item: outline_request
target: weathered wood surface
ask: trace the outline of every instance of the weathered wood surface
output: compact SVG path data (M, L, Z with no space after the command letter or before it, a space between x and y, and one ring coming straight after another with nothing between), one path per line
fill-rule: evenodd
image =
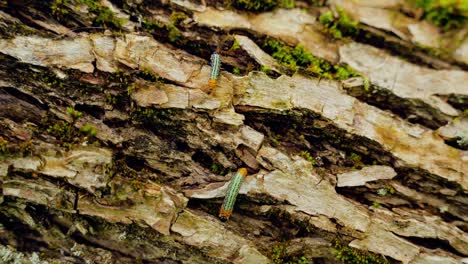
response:
M442 36L441 30L425 21L407 17L399 1L332 1L321 8L298 0L294 9L281 8L263 13L249 13L211 1L25 1L0 1L0 244L0 260L28 263L281 263L339 263L363 258L374 263L462 263L468 255L468 152L467 115L468 82L466 41L450 47L449 55L437 56L424 51L395 53L395 49L423 45L437 49L434 32ZM264 45L267 38L281 40L286 45L299 46L334 65L349 65L361 76L339 81L315 77L302 69L295 73L273 58ZM372 37L363 41L358 35L340 40L332 39L318 19L322 12L340 7L349 12ZM216 217L231 174L241 166L249 169L231 220L224 224ZM214 51L219 52L224 67L215 89L209 90L209 56ZM451 35L462 34L463 27ZM377 38L384 43L372 43Z

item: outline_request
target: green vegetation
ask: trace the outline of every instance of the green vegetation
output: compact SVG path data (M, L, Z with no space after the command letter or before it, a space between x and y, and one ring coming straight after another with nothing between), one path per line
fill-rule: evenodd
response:
M328 11L324 13L319 17L319 21L325 26L326 32L333 36L334 39L340 39L346 36L352 36L356 35L359 31L358 22L352 20L346 13L343 8L337 7L338 17L335 17L332 12L333 11Z
M67 2L67 0L54 0L51 5L51 8L52 14L56 19L60 20L64 19L62 18L69 13L69 11L66 6Z
M271 69L267 66L261 65L260 70L261 71L267 74L271 74L272 73Z
M335 257L339 260L346 264L385 264L390 263L382 256L378 255L352 248L346 245L343 245L337 241L334 242L335 253Z
M236 40L234 40L232 45L230 49L232 51L236 50L240 48L240 45L238 41Z
M232 170L227 168L225 168L220 164L216 163L212 163L210 167L210 169L214 174L225 175L226 175L232 172Z
M137 76L148 81L155 82L161 79L160 78L160 77L154 73L151 69L146 69L148 68L144 69L143 69L136 74Z
M33 147L33 143L30 141L25 141L20 144L16 144L12 143L0 136L0 156L12 156L10 155L16 156L18 155L22 157L27 156L32 154Z
M49 125L46 131L51 135L55 137L59 140L62 141L64 146L69 147L71 143L76 143L82 141L83 137L92 138L97 135L97 131L92 125L86 124L79 128L79 130L75 129L75 125L78 119L82 116L82 112L76 110L72 107L67 107L67 111L68 115L73 119L71 124L67 122L61 120L53 124Z
M241 72L239 68L235 67L234 69L233 67L233 74L237 75L238 76L242 75L241 74Z
M333 65L329 62L323 59L318 58L314 56L301 45L298 45L294 48L284 45L279 40L269 39L263 45L264 49L268 52L281 63L293 71L297 71L301 69L314 76L323 77L329 79L335 79L340 80L347 79L352 77L361 76L357 71L346 65Z
M92 138L90 137L95 137L97 134L97 130L92 126L88 124L83 125L85 126L80 127L80 132L81 132L86 135L86 136Z
M8 141L4 139L0 135L0 155L7 154L8 154L9 150L8 149Z
M70 106L66 108L68 114L72 117L73 123L77 123L75 122L82 116L82 112L76 110L72 107Z
M156 21L143 21L142 25L144 29L146 29L149 33L154 34L159 34L167 37L171 43L177 42L181 40L182 35L177 27L173 24L166 24Z
M311 163L312 166L314 166L318 163L317 162L313 156L307 151L305 150L306 151L301 151L299 155L304 158Z
M189 17L185 13L181 12L172 12L170 17L172 23L168 24L157 21L151 21L147 20L142 23L143 28L149 32L149 33L158 35L169 39L169 42L174 43L180 42L182 38L182 35L180 31L177 27L183 21Z
M232 3L233 6L239 9L241 9L255 12L259 12L270 11L276 8L282 7L283 8L294 8L295 5L294 0L233 0Z
M144 108L138 107L132 114L135 119L140 122L147 124L153 124L157 121L163 118L169 117L172 113L172 110L168 109L164 109Z
M384 188L379 189L375 192L379 195L382 196L384 196L388 194L394 194L396 192L394 188L391 186L387 186Z
M304 256L299 257L295 256L287 256L285 255L286 247L286 243L277 243L273 248L270 257L275 264L304 264L308 263L307 258Z
M112 11L108 8L101 5L98 1L94 0L78 0L75 2L69 2L69 0L53 0L50 7L52 15L59 21L66 21L65 16L72 11L71 7L77 4L82 5L87 5L89 12L93 13L95 16L93 19L93 24L96 26L112 27L114 28L121 29L125 19L117 18Z
M373 201L371 205L372 207L376 208L380 208L381 206L381 204L375 201Z
M324 6L326 2L326 0L308 0L309 3L313 6Z
M109 27L110 26L114 28L121 29L123 24L125 23L125 20L120 18L115 17L114 13L108 8L107 7L103 7L98 1L94 0L79 0L79 3L83 4L87 6L90 12L94 13L96 16L93 21L96 25L101 26Z
M362 157L360 155L353 152L352 152L349 157L350 159L353 163L353 168L355 169L359 169L365 166L365 165L362 161Z
M422 8L424 12L423 14L423 18L442 28L443 30L448 31L448 30L461 28L468 20L468 0L412 0L413 3L418 7Z
M181 23L183 21L189 17L184 13L182 12L178 12L174 11L173 13L172 11L170 18L171 18L171 22L173 25L177 25Z

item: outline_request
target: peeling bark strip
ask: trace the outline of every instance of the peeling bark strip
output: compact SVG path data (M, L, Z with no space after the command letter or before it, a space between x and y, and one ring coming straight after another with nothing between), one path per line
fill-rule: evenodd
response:
M22 1L0 1L0 182L0 259L5 262L92 263L389 263L461 263L468 255L467 148L466 87L466 27L447 32L420 19L415 8L400 1L288 1L249 13L234 9L253 5L215 1L116 1L112 0ZM330 32L344 26L359 27L344 40L331 37ZM227 174L243 166L250 170L240 169L229 182ZM330 14L334 24L321 24ZM347 80L343 76L359 76L363 78ZM369 88L359 81L369 79ZM231 219L223 224L218 216ZM328 80L312 77L327 76Z

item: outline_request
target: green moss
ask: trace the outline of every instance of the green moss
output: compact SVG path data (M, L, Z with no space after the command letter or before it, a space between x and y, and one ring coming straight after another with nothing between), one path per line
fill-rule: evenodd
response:
M303 256L285 256L287 244L283 242L280 243L277 243L273 248L270 255L271 260L276 264L304 264L308 263L307 257Z
M461 28L468 20L468 0L412 0L413 4L423 9L423 18L442 28L444 31Z
M237 8L242 9L250 11L260 12L265 11L269 11L277 7L279 1L277 0L235 0L231 3Z
M173 25L168 25L167 28L169 32L168 33L168 37L170 42L174 43L181 40L181 37L182 35L178 29Z
M365 164L362 162L362 158L359 154L352 152L349 157L353 163L354 164L353 167L355 169L359 169L363 167L364 167Z
M30 141L24 141L26 142L22 142L19 147L19 154L24 157L24 156L28 156L32 155L33 147L33 143Z
M54 17L58 20L62 20L64 17L64 16L68 14L69 12L68 8L66 7L67 3L68 5L67 0L53 0L51 6L51 12Z
M326 0L308 0L309 3L313 6L324 6L326 2Z
M160 80L160 77L156 74L150 69L142 69L141 71L137 73L137 77L139 77L148 81L155 82Z
M80 127L80 132L84 134L89 138L94 137L97 135L97 131L93 126L89 124L85 124L84 126Z
M315 166L317 163L314 157L306 150L305 151L301 151L299 155L304 158L310 162L312 166Z
M91 125L87 124L81 127L80 127L78 131L75 127L77 120L82 116L82 112L76 110L71 106L66 109L68 114L72 119L72 124L62 120L55 122L49 125L46 130L49 134L61 141L64 146L70 146L69 142L70 143L78 143L83 140L83 137L91 138L96 136L97 130ZM48 122L50 123L50 121L45 121Z
M323 77L329 79L335 79L340 80L347 79L352 77L361 76L359 73L347 65L334 65L327 61L316 57L306 50L302 45L298 45L294 48L284 45L279 40L269 39L263 45L264 49L282 64L293 71L297 71L301 69L314 76Z
M378 255L352 248L346 245L343 245L337 241L334 242L335 256L336 258L346 264L385 264L390 263L382 256Z
M240 45L238 41L236 40L234 40L232 45L230 49L232 51L234 51L240 48Z
M8 143L8 141L4 139L0 135L0 155L2 155L9 154Z
M264 73L268 74L272 73L271 69L267 66L262 65L260 69L260 71L264 72Z
M325 26L326 32L333 36L336 39L340 39L346 36L352 36L356 35L359 31L358 22L352 20L342 8L337 7L338 17L335 17L332 12L333 11L328 11L324 13L319 17L319 21Z
M234 69L233 67L233 74L237 75L238 76L242 75L241 74L241 72L239 68L235 67Z
M225 168L220 164L216 163L212 163L210 167L210 169L214 174L225 175L226 175L232 172L231 169L227 168Z
M144 29L146 29L149 33L154 34L158 34L167 37L172 44L181 40L182 35L179 30L175 25L171 24L166 24L156 21L143 21L142 25Z
M82 116L82 112L75 110L74 107L69 106L69 107L66 108L67 113L72 117L72 118L74 124L78 119L79 118Z
M294 0L282 0L281 3L281 7L286 8L294 8L295 6Z
M160 109L146 108L142 108L138 107L132 114L133 118L136 120L145 124L149 124L150 125L155 123L159 120L163 118L169 117L172 113L172 110L168 109Z
M233 0L232 3L233 6L239 9L255 12L259 12L270 11L274 9L279 7L286 8L294 8L295 6L295 1L293 0Z
M73 140L75 138L76 134L74 128L68 123L64 121L59 121L54 124L48 127L47 130L48 133L56 138L65 142L69 142Z
M175 12L172 12L170 17L171 19L171 23L175 25L179 24L183 21L189 17L184 13L182 12L178 12L174 11Z
M90 12L94 13L96 16L93 21L93 23L97 26L111 27L119 29L121 29L123 24L125 23L125 19L117 18L113 12L108 8L103 6L98 2L95 0L79 0L79 3L83 4L87 6Z

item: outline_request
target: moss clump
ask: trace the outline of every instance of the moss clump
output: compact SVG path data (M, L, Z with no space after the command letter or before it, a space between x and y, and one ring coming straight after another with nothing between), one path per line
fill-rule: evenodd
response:
M241 74L241 72L239 68L235 67L233 69L233 74L237 75L238 76L242 75Z
M260 12L265 11L269 11L277 7L278 5L278 0L236 0L232 1L233 6L237 8L246 10L251 11Z
M334 39L340 39L346 36L352 36L357 35L359 31L358 22L352 20L346 13L343 8L337 7L338 17L335 17L332 12L333 11L328 11L324 13L319 17L319 21L325 26L326 32L333 36Z
M412 0L413 3L418 7L422 8L424 12L423 14L423 18L442 28L443 30L448 31L448 30L461 28L468 20L468 1L464 0Z
M234 51L240 48L240 45L238 41L236 40L234 40L232 45L230 49L232 51Z
M54 17L58 20L60 21L61 20L69 13L69 11L66 5L68 4L68 1L66 0L53 0L51 6L51 12Z
M4 155L9 153L8 145L8 141L4 139L0 135L0 155Z
M352 152L349 157L350 159L353 163L353 168L355 169L359 169L364 167L365 165L362 160L362 158L359 154Z
M215 174L223 175L223 176L228 174L232 172L231 169L223 167L221 164L216 163L212 163L210 167L210 170Z
M149 124L149 125L157 123L160 119L166 118L170 116L172 114L172 110L168 109L160 109L146 108L142 108L138 107L132 114L133 118L136 120L145 124Z
M304 158L311 163L312 166L314 166L318 163L317 162L313 156L308 152L310 151L304 150L306 151L301 151L299 155Z
M352 248L346 245L342 245L340 242L336 241L334 242L335 256L336 258L346 264L385 264L390 263L382 256L378 255Z
M279 7L288 8L294 8L295 5L294 0L234 0L233 2L232 0L232 5L237 8L249 11L258 12L270 11L274 9Z
M272 261L276 264L305 264L309 262L305 256L287 256L285 255L286 251L286 243L278 243L272 249L270 257Z
M182 35L177 27L173 24L166 24L156 21L143 21L142 25L145 30L152 34L156 34L165 37L169 38L169 42L174 43L179 42L181 39Z
M260 70L261 71L267 74L272 74L272 70L267 66L261 65Z
M84 126L80 127L80 132L87 136L88 137L95 137L97 135L97 131L94 127L89 124L85 124Z
M79 128L79 130L75 129L75 125L78 119L82 116L82 112L76 110L72 107L67 107L67 111L68 115L72 118L72 124L61 120L52 124L48 126L46 131L51 135L61 141L65 147L70 147L72 143L78 143L84 139L84 137L91 138L95 137L97 135L97 131L92 125L86 124ZM50 121L45 121L48 122L50 123Z
M119 29L121 29L124 23L125 23L125 19L123 19L115 17L114 13L108 8L103 6L98 2L95 0L79 0L79 3L83 4L87 6L90 12L94 13L96 16L93 21L93 23L97 26L111 27Z
M314 76L340 80L347 79L352 77L361 76L357 71L346 65L333 65L329 62L323 59L317 58L307 51L305 49L301 44L293 48L285 45L278 41L273 39L269 39L263 45L264 49L271 54L273 58L277 59L279 62L293 71L297 71L301 69Z
M189 17L184 13L182 12L178 12L174 11L175 12L172 12L170 17L172 25L177 25L181 23L183 21Z

